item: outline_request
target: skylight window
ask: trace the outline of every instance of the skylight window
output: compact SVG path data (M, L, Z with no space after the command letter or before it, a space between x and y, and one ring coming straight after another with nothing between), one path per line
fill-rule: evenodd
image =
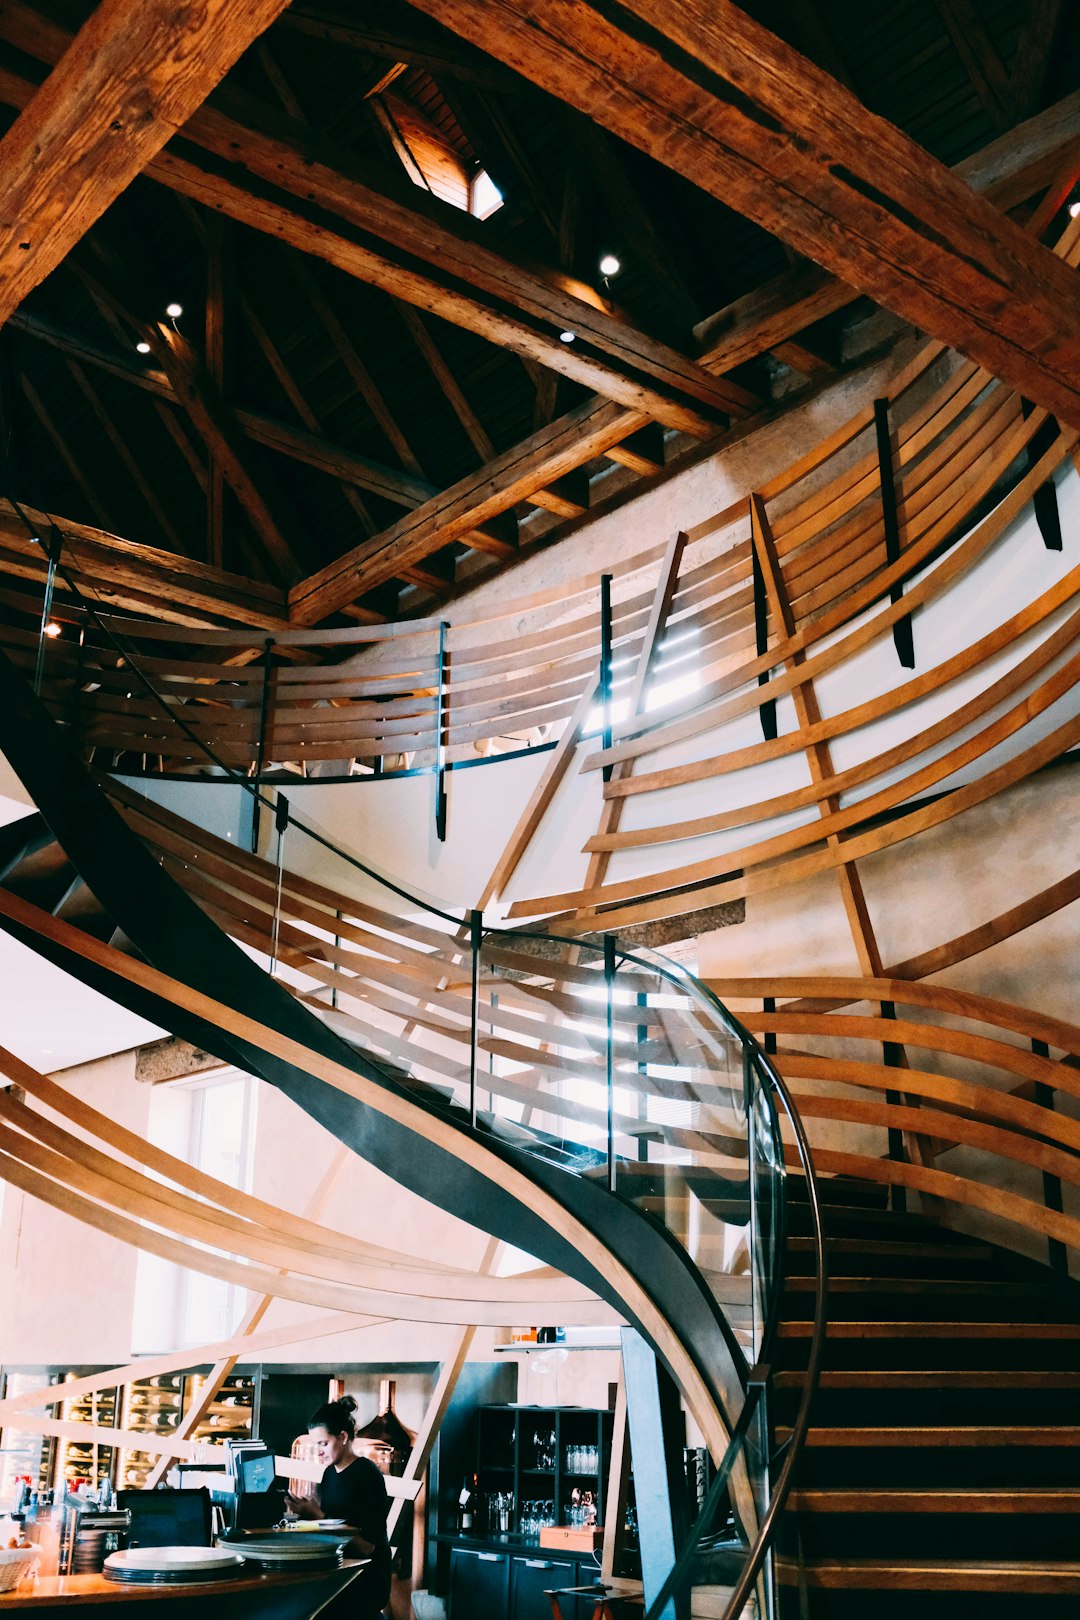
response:
M502 207L504 200L502 194L486 170L480 169L471 179L469 194L469 212L478 219L486 219Z

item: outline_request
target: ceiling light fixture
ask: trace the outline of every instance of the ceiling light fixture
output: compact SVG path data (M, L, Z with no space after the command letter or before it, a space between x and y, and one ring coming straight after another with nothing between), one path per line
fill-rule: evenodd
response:
M135 345L137 353L145 355L151 353L151 345L143 339Z
M621 262L617 256L609 252L604 254L599 261L599 268L602 275L608 277L618 274L621 269Z
M168 317L175 320L179 318L183 313L183 308L181 304L175 301L171 301L166 307L165 312Z
M50 620L46 625L43 633L48 637L52 639L58 638L62 632L61 625L55 621Z
M1075 199L1069 206L1069 216L1074 219L1080 217L1080 199Z
M572 344L576 339L576 334L570 330L562 330L559 335L559 340L565 344Z

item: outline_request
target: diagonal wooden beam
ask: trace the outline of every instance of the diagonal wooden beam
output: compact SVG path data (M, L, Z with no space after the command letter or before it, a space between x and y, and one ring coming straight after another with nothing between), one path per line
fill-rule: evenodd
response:
M204 359L210 383L221 399L230 393L234 304L234 257L229 222L218 214L208 218L205 241L206 259L206 299L204 325ZM225 544L227 482L224 467L219 457L211 453L207 485L206 518L207 557L212 564L221 566Z
M1065 0L1030 0L1027 19L1007 87L1007 107L1012 120L1027 118L1040 107L1061 28L1066 16Z
M91 526L70 521L22 504L21 511L40 532L57 521L68 543L63 559L69 564L74 560L76 573L91 579L97 602L181 625L223 627L244 625L272 631L286 627L284 596L273 588L155 548L140 545ZM37 581L45 578L46 560L19 513L0 500L0 573Z
M288 0L142 0L135 8L126 0L103 0L74 38L47 80L0 142L0 190L4 197L6 230L0 248L0 325L34 288L40 283L197 108L243 52L283 10Z
M159 500L143 469L139 464L80 364L74 358L67 361L69 372L100 424L153 518L173 549L181 555L187 554L191 548L181 537Z
M1005 128L1013 121L1008 115L1008 73L973 0L935 0L936 7L971 83L989 116L999 128Z
M254 478L231 411L217 392L200 358L181 331L153 309L155 302L139 274L137 245L128 237L119 253L95 241L94 249L108 279L104 281L82 263L71 261L81 279L148 343L182 408L236 497L260 543L280 577L292 580L300 571L300 563L262 488L265 479Z
M643 426L645 419L608 402L589 402L445 491L391 527L298 584L290 594L290 615L298 624L314 623L398 572L401 566L418 561L512 506Z
M1066 422L1080 423L1080 289L1069 270L900 131L861 106L849 92L727 0L695 0L674 8L665 0L612 0L603 6L582 0L490 0L480 9L466 0L417 0L418 9L433 15L526 76L761 225L906 320L969 356Z

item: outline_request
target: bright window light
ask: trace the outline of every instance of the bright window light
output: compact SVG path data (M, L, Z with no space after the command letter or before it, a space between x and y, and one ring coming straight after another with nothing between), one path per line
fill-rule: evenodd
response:
M473 177L470 184L469 211L476 218L485 219L502 207L504 200L502 194L487 172L481 168Z

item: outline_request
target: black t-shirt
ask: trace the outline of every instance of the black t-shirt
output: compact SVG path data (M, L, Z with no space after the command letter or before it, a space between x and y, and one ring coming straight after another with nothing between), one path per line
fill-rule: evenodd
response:
M390 1595L391 1555L386 1533L386 1522L390 1505L382 1474L369 1458L357 1457L339 1472L331 1463L325 1470L320 1483L319 1493L323 1516L341 1518L374 1547L369 1564L345 1590L334 1606L334 1613L351 1614L358 1620L377 1615Z

